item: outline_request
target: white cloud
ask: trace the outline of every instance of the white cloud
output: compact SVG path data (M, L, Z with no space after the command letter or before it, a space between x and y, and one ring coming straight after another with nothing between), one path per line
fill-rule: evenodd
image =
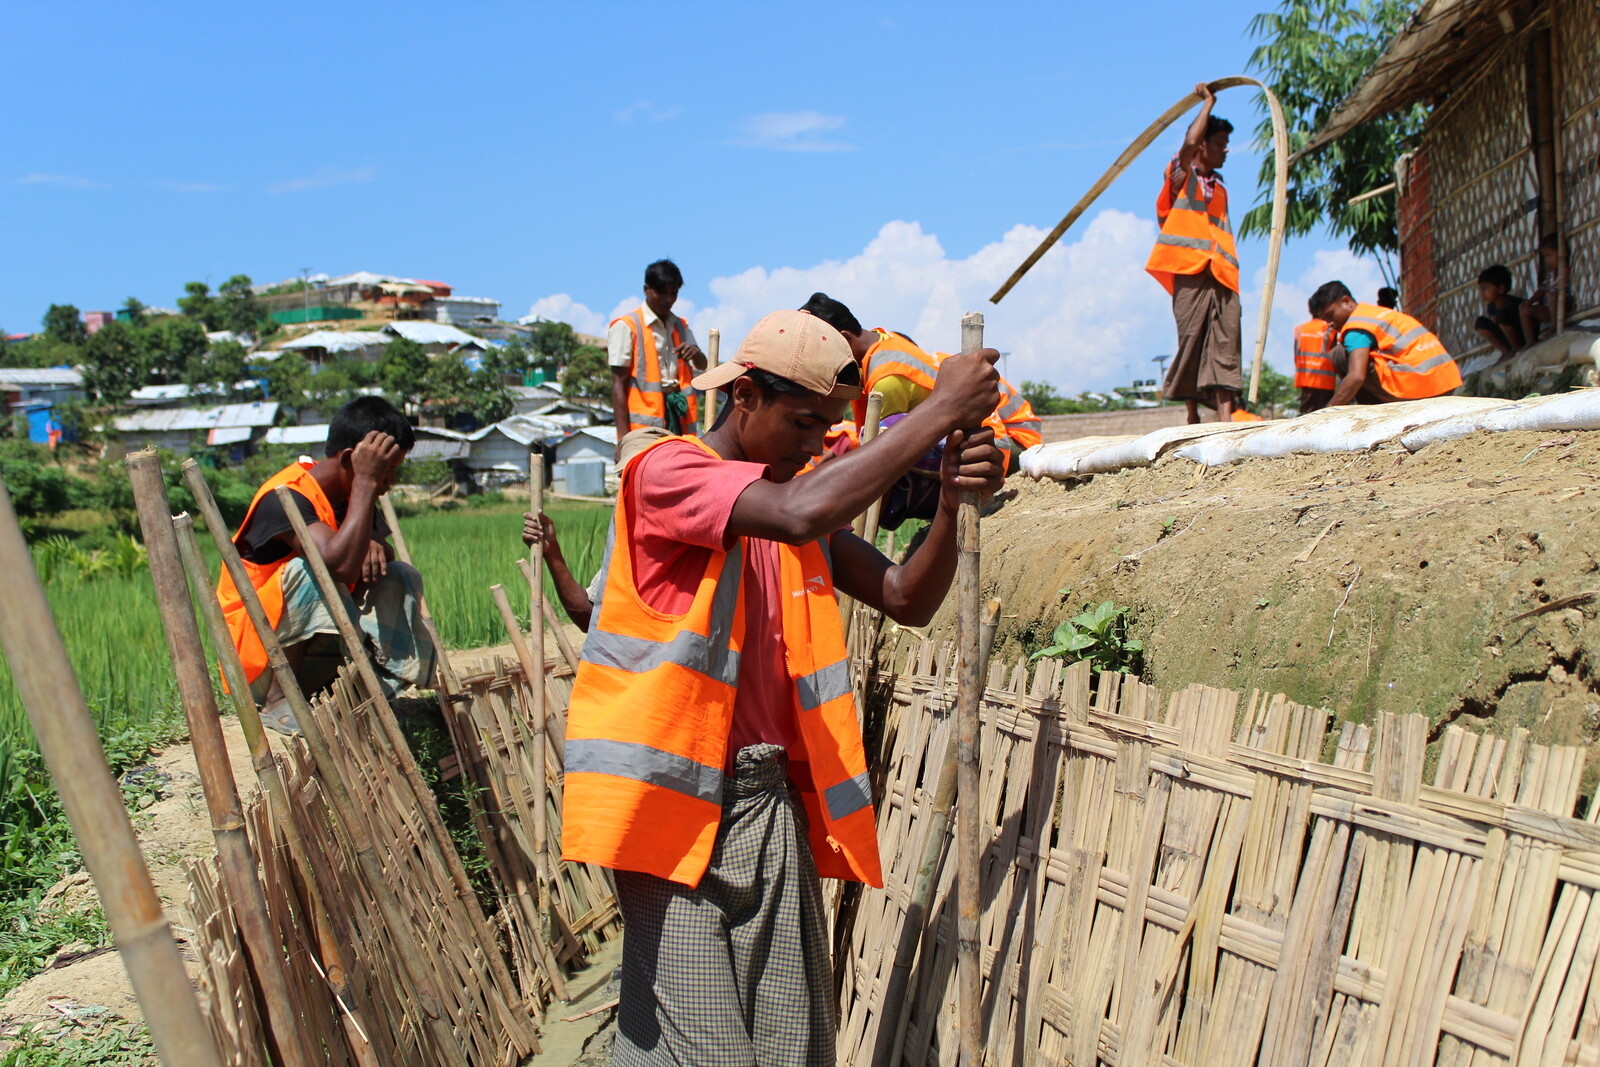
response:
M375 178L374 168L369 166L348 169L322 168L308 176L292 179L277 183L268 188L269 193L300 192L347 184L358 184L370 182Z
M774 309L799 307L814 291L823 291L849 305L864 325L903 330L929 350L951 351L959 344L959 316L973 309L986 313L986 342L1007 354L1001 369L1010 381L1041 380L1071 394L1158 376L1152 357L1173 352L1176 338L1169 297L1142 268L1158 231L1154 220L1108 208L1044 256L998 307L987 298L1045 235L1040 228L1020 225L965 258L953 258L917 222L891 221L857 254L804 267L756 267L710 280L711 304L703 309L681 299L675 310L690 321L703 346L712 327L721 330L723 359L731 358L744 334L761 317ZM1314 287L1336 276L1369 298L1380 283L1375 265L1339 249L1316 252L1310 267L1298 278L1279 280L1266 355L1268 363L1284 371L1292 366L1290 340L1294 326L1305 319L1305 301ZM609 319L638 305L640 296L627 296L604 318L564 293L535 301L530 313L569 322L581 332L600 333ZM1264 268L1242 298L1244 360L1252 360Z
M612 113L617 122L627 123L641 117L653 122L661 122L679 117L682 113L682 108L678 106L658 106L649 100L640 100Z
M85 190L105 189L110 187L106 184L75 175L33 172L22 176L16 180L18 184L35 184L54 185L66 188Z
M739 136L733 143L740 146L783 151L816 152L854 151L856 146L844 141L828 139L819 136L840 129L847 122L844 116L828 115L812 109L794 112L769 112L752 116L739 123Z

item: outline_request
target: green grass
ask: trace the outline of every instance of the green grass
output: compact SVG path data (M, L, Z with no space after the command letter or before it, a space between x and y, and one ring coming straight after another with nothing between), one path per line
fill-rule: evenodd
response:
M399 519L414 560L424 578L426 596L447 647L470 648L504 643L508 639L492 600L489 586L502 583L521 623L527 624L528 594L517 561L528 553L520 538L525 508L512 500L478 507L437 510ZM580 583L586 586L599 566L612 512L610 505L550 500L544 508L555 524L565 559ZM544 594L554 602L555 590L546 574Z

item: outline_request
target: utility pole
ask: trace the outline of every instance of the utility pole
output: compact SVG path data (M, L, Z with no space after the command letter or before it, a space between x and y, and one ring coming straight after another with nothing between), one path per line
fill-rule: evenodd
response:
M300 272L302 280L304 303L304 324L308 325L310 321L309 312L309 294L310 290L309 277L310 268L302 268Z
M1158 394L1157 399L1163 407L1167 403L1163 389L1166 363L1173 357L1169 354L1154 356L1151 361L1158 363L1158 375L1157 382Z

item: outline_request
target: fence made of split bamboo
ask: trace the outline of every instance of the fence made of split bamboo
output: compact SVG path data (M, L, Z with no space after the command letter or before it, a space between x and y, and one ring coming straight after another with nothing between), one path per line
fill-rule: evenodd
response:
M1193 687L1166 699L1136 680L1047 661L1032 675L1022 666L992 668L983 704L982 781L977 803L986 833L982 870L983 1015L989 1064L1162 1065L1600 1064L1600 833L1593 805L1574 819L1582 752L1447 728L1430 783L1422 780L1429 737L1422 716L1383 716L1371 726L1336 722L1329 713L1272 698ZM881 1027L905 1013L903 1045L874 1067L956 1063L954 859L946 854L905 1002L885 1005L884 991L931 819L931 796L949 738L955 689L953 658L923 647L888 680L879 817L888 888L862 894L844 939L839 1063L867 1067Z

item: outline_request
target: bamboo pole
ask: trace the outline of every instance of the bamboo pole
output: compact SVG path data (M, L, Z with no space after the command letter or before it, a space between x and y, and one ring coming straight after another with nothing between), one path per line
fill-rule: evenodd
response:
M928 831L923 853L911 891L883 1001L871 1064L875 1067L892 1067L899 1064L909 1018L906 1008L906 994L925 928L927 911L930 906L948 843L948 833L957 790L957 739L952 731L934 791ZM980 631L981 662L978 676L985 677L1001 610L1001 601L991 598L986 605Z
M554 636L564 660L575 675L577 671L580 658L579 654L566 635L563 627L548 598L542 598L541 603L546 627ZM531 584L533 580L531 576L533 572L526 558L519 558L518 565L522 572L525 580Z
M0 480L0 571L6 575L4 610L0 610L0 645L99 897L117 947L163 1065L170 1067L222 1067L222 1061L187 975L126 812L120 789L112 774L3 482Z
M437 807L437 801L421 775L370 658L359 631L345 606L343 587L334 580L287 485L274 489L295 533L301 553L313 573L324 602L340 632L346 650L370 698L379 726L376 734L408 783L433 839L433 852L442 860L480 942L493 981L507 1004L516 1004L520 998L495 937ZM531 1033L520 1032L510 1027L517 1042L532 1041Z
M532 725L535 742L529 746L533 772L530 785L533 796L532 811L538 906L541 928L540 945L546 954L554 995L563 1002L570 1000L560 965L550 948L550 883L555 879L547 843L548 770L543 759L545 752L545 730L543 722L535 721ZM491 593L531 691L543 691L543 671L536 669L532 652L525 641L503 586L495 583L491 588ZM515 742L509 736L506 740L508 747Z
M530 740L530 756L536 770L534 787L536 801L533 830L535 841L541 934L548 941L550 922L550 884L552 873L548 858L546 809L547 767L547 720L545 674L544 554L542 538L536 538L529 548L530 640L532 657L523 664L531 698L532 736ZM543 511L543 458L536 454L530 454L530 505L537 522ZM505 597L501 588L496 601Z
M403 1000L415 1026L426 1030L452 1067L468 1067L465 1049L447 1018L413 922L386 875L364 819L355 816L357 808L313 712L289 664L208 487L195 460L189 459L181 466L185 480L266 653L268 664L302 730L302 735L319 770L319 784L327 793L333 809L341 815L336 825L377 904L406 974L406 984L417 996Z
M982 1062L981 959L978 935L980 908L979 864L981 855L979 814L979 699L981 694L979 612L980 550L978 492L965 489L958 505L957 611L958 617L958 690L956 721L958 795L964 799L957 822L958 860L958 970L957 995L961 1042L960 1067L978 1067ZM962 354L976 354L983 346L984 315L971 311L962 317Z
M1267 99L1272 121L1275 165L1268 261L1259 319L1248 399L1256 403L1286 220L1289 155L1287 129L1281 106L1275 94L1258 80L1244 76L1230 76L1208 83L1213 94L1232 87L1251 86L1260 89ZM1196 103L1195 93L1190 92L1169 108L1121 153L1111 166L989 299L996 305L1088 208L1161 133L1190 110Z
M712 328L708 331L707 372L713 370L719 365L720 343L720 329ZM704 432L709 432L715 424L719 394L720 390L710 390L705 393Z
M126 458L150 573L211 823L216 849L242 939L261 988L272 1043L286 1067L310 1066L316 1058L290 989L282 947L267 908L246 826L200 635L193 612L188 582L182 566L159 458L153 450L143 450Z
M281 769L268 740L240 658L212 586L209 571L203 559L191 516L184 512L172 518L183 567L200 608L248 746L257 777L268 802L273 824L280 828L292 861L302 876L308 901L310 924L321 954L319 968L343 1011L341 1018L350 1046L364 1066L377 1067L360 1013L350 1004L344 953L333 931L304 842L292 812Z

